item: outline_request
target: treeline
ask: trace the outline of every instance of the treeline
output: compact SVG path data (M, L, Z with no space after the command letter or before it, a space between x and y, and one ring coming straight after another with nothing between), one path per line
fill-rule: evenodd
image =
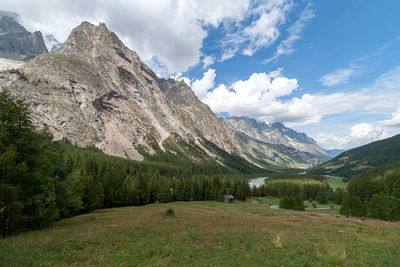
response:
M269 180L261 187L252 189L252 196L285 198L283 197L292 198L299 198L305 200L316 201L321 204L325 204L330 201L341 205L345 193L343 189L337 188L334 192L332 189L326 182L322 182L303 180Z
M35 131L27 109L23 102L13 100L7 91L0 92L0 230L2 236L28 229L37 229L59 219L91 211L95 209L129 205L140 205L157 202L200 200L220 200L224 194L233 194L237 200L244 200L252 193L245 179L231 179L233 170L219 167L209 161L201 164L201 169L195 164L186 161L184 165L168 164L168 160L157 162L140 162L106 155L94 147L79 148L70 144L66 141L53 142L51 136L45 131ZM237 159L233 156L232 163Z
M348 185L347 193L341 208L341 214L349 216L364 217L374 218L388 220L400 220L400 162L397 161L363 173L351 179Z

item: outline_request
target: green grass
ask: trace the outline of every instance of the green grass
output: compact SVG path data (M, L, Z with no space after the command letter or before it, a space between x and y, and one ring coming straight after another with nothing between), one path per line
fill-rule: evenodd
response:
M264 200L269 203L251 201L226 204L217 202L182 202L98 210L91 213L62 220L42 230L23 233L0 241L0 266L164 266L346 266L397 266L400 261L400 224L394 223L341 218L313 213L270 209L269 205L273 200ZM165 210L171 207L175 212L175 217L165 216Z
M256 200L261 204L265 204L270 206L273 205L279 205L280 200L279 198L271 197L251 197Z
M342 180L344 179L343 177L339 177L329 176L327 180L328 183L330 187L334 190L336 190L336 188L341 188L345 189L347 187L347 183L346 183Z
M329 209L325 209L321 210L317 209L314 209L311 202L305 199L304 203L305 207L310 209L306 209L306 212L310 212L321 213L329 214L338 215L340 210L340 205L334 203L322 204L317 204L317 208L331 208ZM271 197L253 197L251 198L259 202L257 203L264 204L270 206L275 205L279 205L280 200L279 198Z

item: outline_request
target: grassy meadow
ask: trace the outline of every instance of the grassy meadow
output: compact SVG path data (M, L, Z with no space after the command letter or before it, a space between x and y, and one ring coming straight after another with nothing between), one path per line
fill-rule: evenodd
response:
M269 208L274 199L266 199L258 201L236 202L228 204L208 201L198 202L180 202L108 209L101 209L90 213L59 221L42 230L27 232L0 240L0 266L174 266L178 265L183 266L396 266L400 261L400 224L398 223L341 218L310 212L299 212L287 210L276 210ZM175 216L168 216L164 213L170 208L174 209Z
M341 177L330 176L327 178L327 182L332 189L335 190L336 188L340 188L345 189L347 187L347 183L346 183L342 180L345 178Z

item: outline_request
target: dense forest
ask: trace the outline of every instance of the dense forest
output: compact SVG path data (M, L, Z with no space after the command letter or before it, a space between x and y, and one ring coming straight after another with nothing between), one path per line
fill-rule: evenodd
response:
M345 192L342 188L338 188L334 191L326 182L322 182L314 180L306 179L298 179L275 179L269 180L261 187L252 189L252 196L275 197L283 199L289 199L289 202L293 200L299 202L298 199L304 200L308 200L311 202L316 201L321 204L325 204L330 201L339 204L342 202Z
M341 209L341 214L350 216L374 218L388 220L400 220L400 161L395 161L367 171L352 178L348 184L347 193L343 201Z

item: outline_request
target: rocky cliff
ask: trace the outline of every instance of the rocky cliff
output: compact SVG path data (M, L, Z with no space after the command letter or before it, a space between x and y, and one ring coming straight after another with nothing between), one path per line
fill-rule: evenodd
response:
M18 23L15 17L10 15L11 13L2 12L0 19L0 58L4 58L14 60L27 60L36 56L43 53L47 53L47 50L41 32L37 31L32 33L28 32L23 26Z

